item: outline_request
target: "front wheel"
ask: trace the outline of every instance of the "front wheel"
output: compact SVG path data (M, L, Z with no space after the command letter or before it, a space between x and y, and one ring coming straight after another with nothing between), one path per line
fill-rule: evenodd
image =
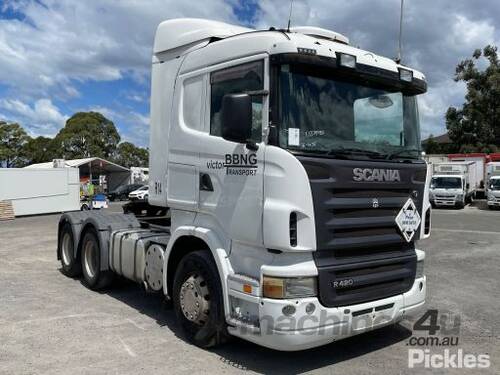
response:
M181 261L174 276L173 293L173 303L176 316L188 340L200 347L207 348L223 343L228 339L227 327L225 322L223 304L222 289L218 272L214 261L210 253L206 251L196 251L188 254Z
M81 251L81 266L84 279L86 286L93 290L103 289L111 284L113 277L113 273L110 271L101 271L101 258L99 242L96 231L91 229L87 231L83 237Z

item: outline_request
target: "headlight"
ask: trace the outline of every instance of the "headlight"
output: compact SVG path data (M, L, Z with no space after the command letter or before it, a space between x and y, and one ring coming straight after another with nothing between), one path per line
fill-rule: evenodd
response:
M463 194L457 194L456 197L456 199L461 200L463 199Z
M416 273L415 279L416 278L422 278L424 275L424 260L422 260L417 262Z
M281 299L305 297L316 296L317 294L317 281L316 277L281 278L265 276L263 278L263 296L267 298Z

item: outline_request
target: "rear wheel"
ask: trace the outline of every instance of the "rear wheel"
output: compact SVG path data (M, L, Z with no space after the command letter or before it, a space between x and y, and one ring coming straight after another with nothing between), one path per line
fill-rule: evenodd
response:
M61 228L61 233L59 239L60 258L61 264L61 270L66 276L73 277L77 276L81 274L81 266L78 260L75 256L73 234L71 226L67 221Z
M110 271L101 271L101 265L100 258L101 258L99 242L95 230L92 229L87 231L83 237L81 251L81 266L85 284L91 289L96 290L107 287L112 281L113 277L113 273Z
M223 343L228 339L227 327L225 322L223 306L222 289L218 272L214 260L207 251L195 251L185 256L181 261L175 274L173 288L173 302L176 315L188 340L200 347L207 348Z

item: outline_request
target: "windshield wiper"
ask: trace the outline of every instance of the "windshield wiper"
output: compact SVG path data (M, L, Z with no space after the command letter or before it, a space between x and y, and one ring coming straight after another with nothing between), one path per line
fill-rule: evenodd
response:
M414 152L418 153L421 151L418 149L404 149L388 154L386 157L386 159L393 159L396 157L408 152ZM410 158L415 160L418 159L418 155L417 157L412 158Z
M338 148L330 150L327 154L330 155L346 155L350 154L357 155L364 155L368 156L372 158L379 158L384 156L384 155L376 151L367 150L358 148L347 148L341 147L343 148Z

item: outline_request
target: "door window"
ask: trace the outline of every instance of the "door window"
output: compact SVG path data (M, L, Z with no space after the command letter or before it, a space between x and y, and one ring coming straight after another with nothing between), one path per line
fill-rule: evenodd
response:
M221 125L220 116L223 96L227 94L264 90L264 86L263 73L264 69L263 61L257 61L255 62L247 63L228 68L211 73L210 80L211 84L210 125L210 134L216 136L221 136ZM262 138L262 119L263 97L260 95L251 96L252 100L252 134L251 139L256 142L261 142Z

